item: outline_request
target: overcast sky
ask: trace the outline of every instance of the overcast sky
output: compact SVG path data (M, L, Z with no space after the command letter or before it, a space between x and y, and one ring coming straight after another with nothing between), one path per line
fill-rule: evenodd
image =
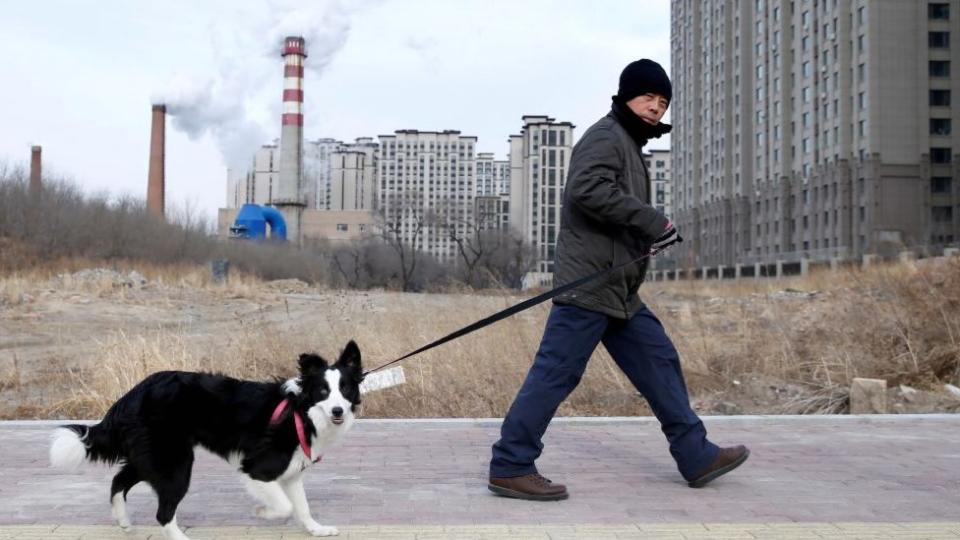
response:
M348 140L406 129L432 130L453 129L479 137L478 149L506 158L508 135L519 132L523 114L544 114L576 124L576 136L607 111L622 67L642 57L658 60L669 71L669 0L368 0L330 1L256 0L252 1L40 0L32 2L4 2L0 26L0 62L4 75L0 91L0 163L27 165L30 144L43 145L44 170L72 179L88 191L145 196L150 124L150 103L161 99L170 103L174 116L167 121L167 205L191 205L210 217L224 204L227 163L245 159L260 144L279 136L282 80L279 40L285 33L304 33L309 41L305 87L305 137ZM668 148L668 137L654 141L650 148Z

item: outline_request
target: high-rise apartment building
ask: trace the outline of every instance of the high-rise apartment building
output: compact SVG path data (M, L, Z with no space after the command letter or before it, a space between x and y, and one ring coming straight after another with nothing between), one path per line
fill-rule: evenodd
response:
M256 151L250 163L250 169L227 169L227 206L233 208L239 208L245 203L260 204L273 204L276 187L279 181L280 165L280 150L279 145L275 140L274 144L264 145Z
M468 235L473 218L477 155L476 150L477 137L461 135L459 131L447 130L441 132L409 130L398 130L392 135L379 135L380 152L377 168L377 209L389 224L400 224L399 237L410 246L431 254L445 262L454 262L457 256L455 237Z
M305 142L303 154L302 191L301 198L304 202L307 210L372 210L376 186L375 178L378 144L371 138L359 138L353 143L347 143L331 138ZM238 208L247 203L270 205L276 203L276 187L279 180L279 146L276 142L259 148L252 159L250 168L246 170L228 169L227 208Z
M511 228L536 249L538 260L536 272L545 276L552 275L557 236L559 231L560 207L572 150L574 125L568 122L556 122L552 117L527 115L522 117L523 125L520 134L510 136L510 157L511 169L509 190L510 194L509 219ZM537 281L546 282L546 278Z
M510 203L508 194L498 196L477 196L474 200L475 208L474 206L475 225L478 230L496 230L507 231L509 228L509 213Z
M669 218L672 217L673 210L672 199L672 188L670 178L671 165L670 160L670 150L654 149L642 154L650 177L650 204Z
M338 151L346 144L342 141L331 138L322 138L312 141L306 141L304 145L304 172L303 170L305 197L309 208L325 210L330 209L328 202L330 181L331 165L330 157L332 153Z
M509 193L510 171L510 160L496 160L493 153L478 153L477 160L476 196L497 196Z
M906 247L938 248L960 239L960 209L956 177L958 138L952 131L952 98L960 88L957 75L951 73L951 61L960 42L960 0L672 0L671 28L674 129L672 133L674 220L687 240L681 247L689 264L706 265L801 259L855 258L868 253L892 253Z
M373 210L374 198L376 186L376 162L379 146L370 138L358 138L354 144L341 144L339 148L329 154L328 163L329 169L323 189L326 210Z

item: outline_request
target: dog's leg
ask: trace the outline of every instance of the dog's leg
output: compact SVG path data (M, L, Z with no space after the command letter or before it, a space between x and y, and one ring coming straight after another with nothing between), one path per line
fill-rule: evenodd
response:
M158 478L151 478L149 482L158 496L159 503L156 518L163 528L164 537L168 540L190 540L179 528L176 521L176 510L189 488L194 455L192 449L188 449L178 456L168 449L167 459L176 465L160 469Z
M246 475L244 475L245 482L248 492L259 501L263 503L263 506L257 506L254 510L254 515L263 519L286 518L290 516L293 509L293 505L281 487L277 482L264 482L253 479Z
M132 487L140 481L140 478L133 466L128 463L124 465L118 473L113 479L111 489L111 495L112 515L119 527L126 531L130 529L131 524L126 511L126 505L125 503L127 494Z
M291 478L279 481L281 486L293 505L294 514L306 530L313 536L331 536L338 535L338 530L334 527L320 525L312 518L306 497L302 479L302 474L298 474Z

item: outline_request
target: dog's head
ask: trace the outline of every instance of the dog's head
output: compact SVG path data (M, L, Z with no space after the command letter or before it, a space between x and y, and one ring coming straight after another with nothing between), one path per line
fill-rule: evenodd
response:
M356 409L361 402L359 386L363 378L360 350L352 339L344 349L336 363L331 366L321 356L314 354L301 354L299 361L300 376L296 384L299 391L298 399L317 429L321 429L328 426L350 427L355 417Z

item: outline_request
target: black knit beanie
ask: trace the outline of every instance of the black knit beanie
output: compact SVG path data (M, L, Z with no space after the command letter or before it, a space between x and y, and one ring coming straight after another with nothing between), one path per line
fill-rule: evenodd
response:
M632 62L625 67L620 76L618 93L615 97L624 103L636 97L649 93L655 93L664 96L668 102L672 100L672 86L668 76L659 63L648 59L643 59Z

